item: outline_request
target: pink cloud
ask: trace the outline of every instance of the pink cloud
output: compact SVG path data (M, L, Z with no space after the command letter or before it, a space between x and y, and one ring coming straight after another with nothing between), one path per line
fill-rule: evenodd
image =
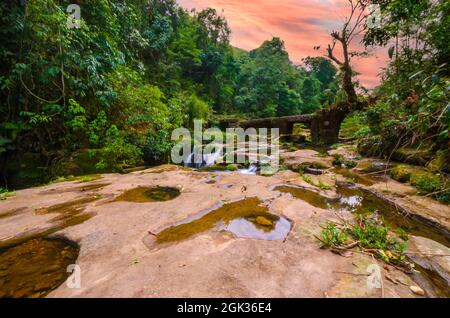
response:
M330 41L330 31L339 29L343 22L348 6L348 0L253 0L249 1L235 0L178 0L179 4L188 9L202 10L207 7L214 8L226 17L232 31L231 41L232 45L246 50L250 50L259 47L263 41L268 40L275 36L282 38L290 55L291 60L298 64L305 56L316 56L324 53L324 49ZM387 56L385 49L380 49L375 51L373 56L363 59L355 59L353 63L357 71L361 73L359 78L363 85L369 88L376 86L379 82L379 74L382 67L386 66ZM314 50L313 46L322 46L319 52ZM358 42L353 49L361 48Z

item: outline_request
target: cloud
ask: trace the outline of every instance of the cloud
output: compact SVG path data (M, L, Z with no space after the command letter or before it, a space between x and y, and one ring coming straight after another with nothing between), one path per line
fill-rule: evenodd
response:
M178 0L179 4L185 8L201 10L207 7L214 8L226 17L232 31L231 44L242 49L250 50L260 46L262 42L276 36L284 40L291 59L298 64L305 56L316 56L324 53L323 50L330 41L330 32L339 29L343 22L348 8L348 0L251 0L247 1L237 0ZM373 56L363 59L354 60L354 66L360 74L359 78L366 87L372 88L379 83L380 68L386 65L387 57L386 50L377 50ZM320 52L314 50L313 47L320 45L322 49ZM360 45L356 44L353 49L361 49Z

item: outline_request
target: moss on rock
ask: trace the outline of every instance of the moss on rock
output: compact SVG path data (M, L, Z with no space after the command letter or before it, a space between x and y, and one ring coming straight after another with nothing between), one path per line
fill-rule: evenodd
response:
M400 148L393 153L393 159L398 161L416 165L425 166L432 158L433 154L431 150L426 148L422 149L409 148L403 147L405 148Z
M404 183L409 182L412 170L411 168L405 165L398 165L394 167L393 167L390 172L390 176L395 180Z
M428 172L422 172L418 173L412 173L410 177L410 181L411 185L415 186L420 192L425 193L433 193L442 190L444 185L439 176L432 174Z

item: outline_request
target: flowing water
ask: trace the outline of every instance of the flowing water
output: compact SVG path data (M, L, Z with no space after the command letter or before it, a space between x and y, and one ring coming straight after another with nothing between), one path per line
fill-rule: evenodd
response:
M447 246L450 246L450 239L438 232L432 227L413 218L401 215L393 205L364 190L357 187L347 186L349 187L339 186L337 188L338 198L329 198L317 192L299 187L287 186L278 186L273 190L285 193L289 193L294 197L307 202L315 207L338 212L349 212L355 214L365 214L377 212L382 216L387 226L391 228L395 231L401 230L409 234L428 238Z
M199 148L194 148L194 150L187 158L184 162L184 165L188 167L198 168L205 167L213 166L218 160L223 158L223 150L219 148L215 152L209 153L203 153L203 149L201 152L197 149Z
M250 166L248 168L244 169L240 169L239 168L238 173L246 175L255 175L257 174L258 166L255 164L250 164Z
M258 170L258 165L270 163L272 158L267 155L263 155L262 153L270 152L271 147L266 144L260 144L249 146L244 143L238 144L237 145L238 150L233 154L242 157L243 161L252 161L246 168L242 168L237 170L238 173L248 175L256 175ZM224 162L224 153L223 148L218 147L213 153L205 153L199 150L201 148L194 148L194 151L188 155L184 161L184 166L199 169L203 169L206 171L213 171L218 170L223 171L227 170L227 166ZM222 164L217 165L218 161ZM213 168L211 169L204 169L206 168Z

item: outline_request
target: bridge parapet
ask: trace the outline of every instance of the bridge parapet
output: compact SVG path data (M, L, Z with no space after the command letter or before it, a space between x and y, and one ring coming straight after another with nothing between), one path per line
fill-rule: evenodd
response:
M232 123L228 123L227 127L240 127L245 129L250 128L268 128L266 129L277 128L280 130L280 135L292 135L294 124L300 123L307 124L311 130L312 141L315 143L333 144L338 142L340 126L345 117L345 113L337 109L322 109L313 114L278 117L264 118L240 121L237 120Z

